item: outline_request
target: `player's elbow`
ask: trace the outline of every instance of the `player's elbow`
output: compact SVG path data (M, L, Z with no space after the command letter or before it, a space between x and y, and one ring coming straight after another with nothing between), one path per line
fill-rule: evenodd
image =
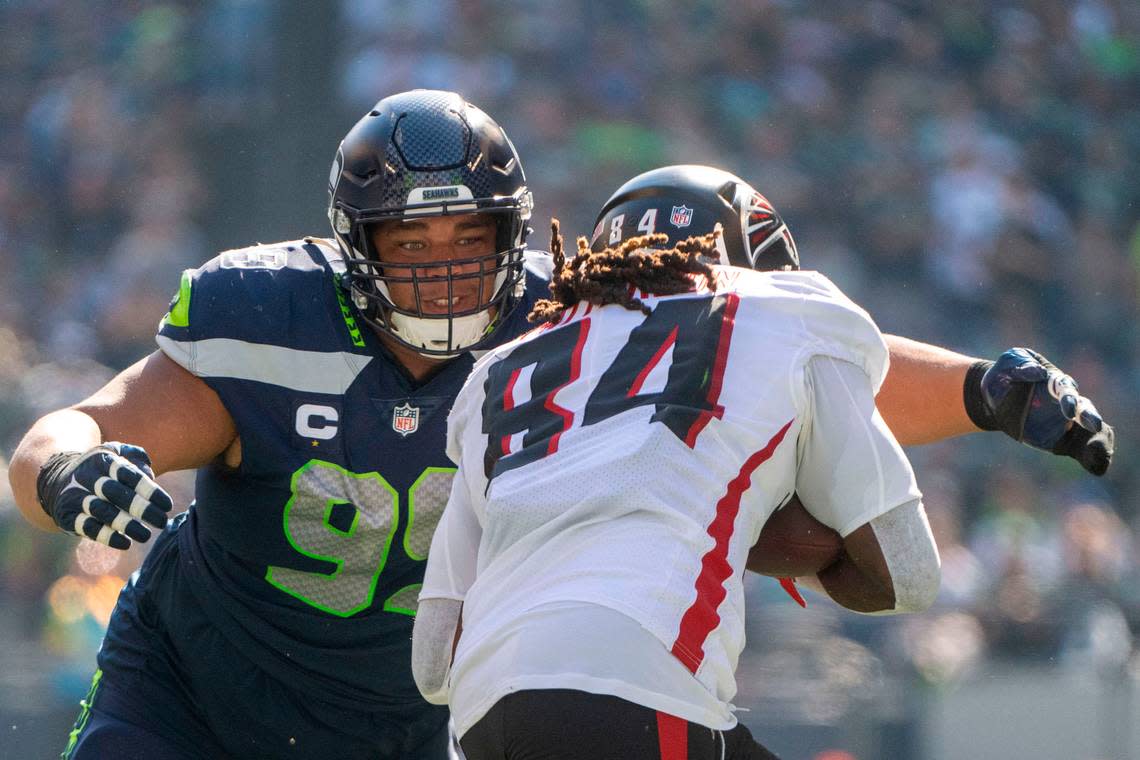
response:
M431 704L446 705L448 701L446 682L447 668L429 670L413 667L413 676L418 689L425 700Z
M413 639L413 656L412 669L414 680L419 691L426 701L433 704L447 704L447 680L449 664L436 657L415 656L415 639Z
M878 614L898 614L922 612L933 605L938 595L941 582L940 556L921 502L917 499L872 520L874 532L889 571L895 603L889 608L882 610Z

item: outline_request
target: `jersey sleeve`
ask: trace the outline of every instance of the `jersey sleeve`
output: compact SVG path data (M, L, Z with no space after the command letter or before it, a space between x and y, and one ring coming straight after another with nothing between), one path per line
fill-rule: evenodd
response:
M813 516L845 537L860 526L896 507L921 498L912 468L904 452L875 407L873 381L862 366L824 355L809 359L804 370L806 397L803 426L798 443L798 463L796 489L804 505Z
M155 342L166 355L192 373L204 377L227 374L221 370L234 360L237 350L252 345L265 345L289 340L292 332L289 318L296 309L301 283L320 273L317 265L305 266L297 254L302 247L294 244L277 244L225 251L198 268L184 271L168 312L160 323Z
M796 282L803 300L801 307L805 326L812 339L805 347L805 354L809 356L821 355L828 356L860 367L869 379L872 395L877 395L889 369L889 350L879 329L867 311L853 301L826 277L818 272L776 273L776 279L800 275Z
M364 344L347 318L338 326L329 250L309 240L226 251L200 267L183 272L177 292L159 326L156 341L160 350L183 368L209 382L221 378L268 383L316 393L343 393L371 357L356 350ZM330 346L326 322L341 332L342 346Z

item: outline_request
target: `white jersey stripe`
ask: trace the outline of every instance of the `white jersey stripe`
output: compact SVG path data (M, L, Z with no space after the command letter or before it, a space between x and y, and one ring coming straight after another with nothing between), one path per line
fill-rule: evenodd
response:
M177 341L160 334L155 340L167 356L197 376L205 378L229 378L257 381L303 392L342 395L373 357L345 352L322 352L291 349L273 345L252 343L233 339L218 338L195 341Z

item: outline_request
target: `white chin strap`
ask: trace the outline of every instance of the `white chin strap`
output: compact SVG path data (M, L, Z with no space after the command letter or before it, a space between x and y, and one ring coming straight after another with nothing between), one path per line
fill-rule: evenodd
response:
M477 314L449 319L424 319L393 312L389 317L389 323L394 334L411 345L437 351L451 351L456 354L483 338L491 321L490 312L484 311ZM451 326L451 343L449 348L448 340L449 322ZM424 354L433 358L439 358L438 355Z
M490 309L472 315L447 319L440 318L430 319L414 317L393 311L388 315L388 323L393 333L411 345L437 351L448 351L448 326L450 320L451 336L450 353L456 355L483 338L491 322ZM499 293L506 278L505 267L496 274L492 293ZM386 298L390 298L386 284L380 281L377 288ZM521 278L515 289L515 296L521 296L525 283ZM439 358L439 354L422 354L430 358Z

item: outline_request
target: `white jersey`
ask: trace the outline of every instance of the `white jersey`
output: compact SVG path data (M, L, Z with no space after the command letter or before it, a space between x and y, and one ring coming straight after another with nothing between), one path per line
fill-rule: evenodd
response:
M448 453L459 465L449 503L434 538L421 597L464 600L463 629L452 670L451 709L462 734L502 693L519 688L574 688L611 693L718 728L730 727L735 667L744 643L743 572L748 553L768 516L795 491L812 493L811 512L843 535L919 495L907 460L877 416L870 444L841 429L827 456L859 456L856 467L817 461L806 468L814 395L810 363L822 356L838 362L860 377L869 408L887 370L887 348L872 319L823 276L813 272L758 272L718 266L717 290L658 297L636 293L653 312L579 304L558 321L490 352L476 364L449 418ZM680 663L664 685L644 682L652 677L628 646L574 652L564 631L569 614L579 613L606 632L632 620L651 661ZM556 666L536 675L534 665L545 646ZM872 472L864 465L867 450L875 452ZM590 657L607 661L602 673Z

